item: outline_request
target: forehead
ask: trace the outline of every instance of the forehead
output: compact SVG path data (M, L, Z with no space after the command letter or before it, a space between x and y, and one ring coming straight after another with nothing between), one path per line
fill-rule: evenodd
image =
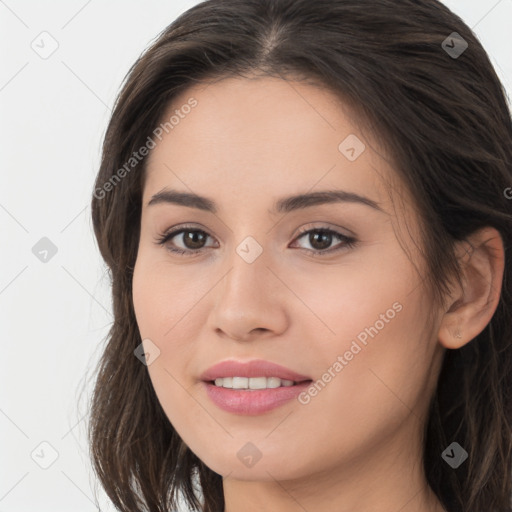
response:
M230 78L212 83L194 85L175 98L162 118L162 123L168 122L167 126L148 157L143 201L165 187L179 188L207 195L215 194L231 201L276 196L312 189L345 188L357 192L372 190L375 201L384 201L388 199L379 177L393 173L379 151L375 152L376 143L362 134L352 110L327 89L309 84L266 77L249 79Z

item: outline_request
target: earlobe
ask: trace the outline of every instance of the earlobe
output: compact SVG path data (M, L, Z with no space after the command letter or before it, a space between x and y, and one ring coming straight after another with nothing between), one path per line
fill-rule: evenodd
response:
M465 240L457 243L456 248L456 253L460 263L461 271L462 289L458 284L453 288L448 305L442 319L438 334L438 341L447 349L458 349L468 343L482 332L490 321L498 305L501 293L504 270L505 257L502 237L496 229L491 227L485 227L475 232Z

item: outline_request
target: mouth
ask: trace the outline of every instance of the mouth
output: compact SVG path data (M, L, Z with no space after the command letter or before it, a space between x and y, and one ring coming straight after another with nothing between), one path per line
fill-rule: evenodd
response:
M200 378L203 382L204 389L209 399L218 407L227 412L242 415L256 415L265 413L285 404L295 398L310 385L312 379L283 366L263 360L254 360L247 362L228 360L215 365L202 374Z
M237 376L233 377L229 377L217 378L211 381L205 381L209 384L221 388L239 390L252 391L266 389L276 389L282 387L289 387L296 386L303 383L312 382L311 379L308 379L297 381L286 379L282 379L278 377L267 377L263 376L257 377L242 377Z

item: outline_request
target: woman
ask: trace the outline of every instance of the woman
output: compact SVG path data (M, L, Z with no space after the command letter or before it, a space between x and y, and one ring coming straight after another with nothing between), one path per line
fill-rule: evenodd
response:
M171 24L132 67L116 104L105 138L92 204L95 235L112 278L114 321L100 365L92 403L90 430L91 456L102 484L118 510L176 511L181 494L191 509L206 511L353 511L452 512L511 511L512 327L512 200L512 125L504 91L479 41L459 18L436 0L209 0L193 7Z

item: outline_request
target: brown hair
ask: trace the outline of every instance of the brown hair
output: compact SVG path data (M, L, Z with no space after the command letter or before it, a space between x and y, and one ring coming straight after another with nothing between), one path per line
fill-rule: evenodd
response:
M442 303L450 277L460 278L453 245L483 226L494 226L501 234L505 248L505 272L500 300L492 320L476 338L458 350L447 350L425 428L424 466L429 485L449 512L511 512L512 485L512 250L512 202L505 193L512 185L512 123L505 92L481 44L462 20L436 0L209 0L192 7L167 27L131 68L117 100L104 140L102 159L92 200L92 218L99 249L108 267L112 284L114 319L97 372L89 425L91 456L95 471L108 495L119 510L165 512L175 509L180 492L194 511L219 512L224 510L222 479L192 453L169 422L153 390L147 369L132 353L141 342L132 303L132 274L137 254L145 160L124 173L118 172L154 131L173 98L192 85L206 80L258 72L268 76L296 76L315 80L347 101L384 141L397 173L411 192L422 221L422 243L428 271L426 279L436 303ZM442 460L441 452L454 440L469 452L469 459L455 471ZM444 42L455 31L469 44L461 55L452 55Z

